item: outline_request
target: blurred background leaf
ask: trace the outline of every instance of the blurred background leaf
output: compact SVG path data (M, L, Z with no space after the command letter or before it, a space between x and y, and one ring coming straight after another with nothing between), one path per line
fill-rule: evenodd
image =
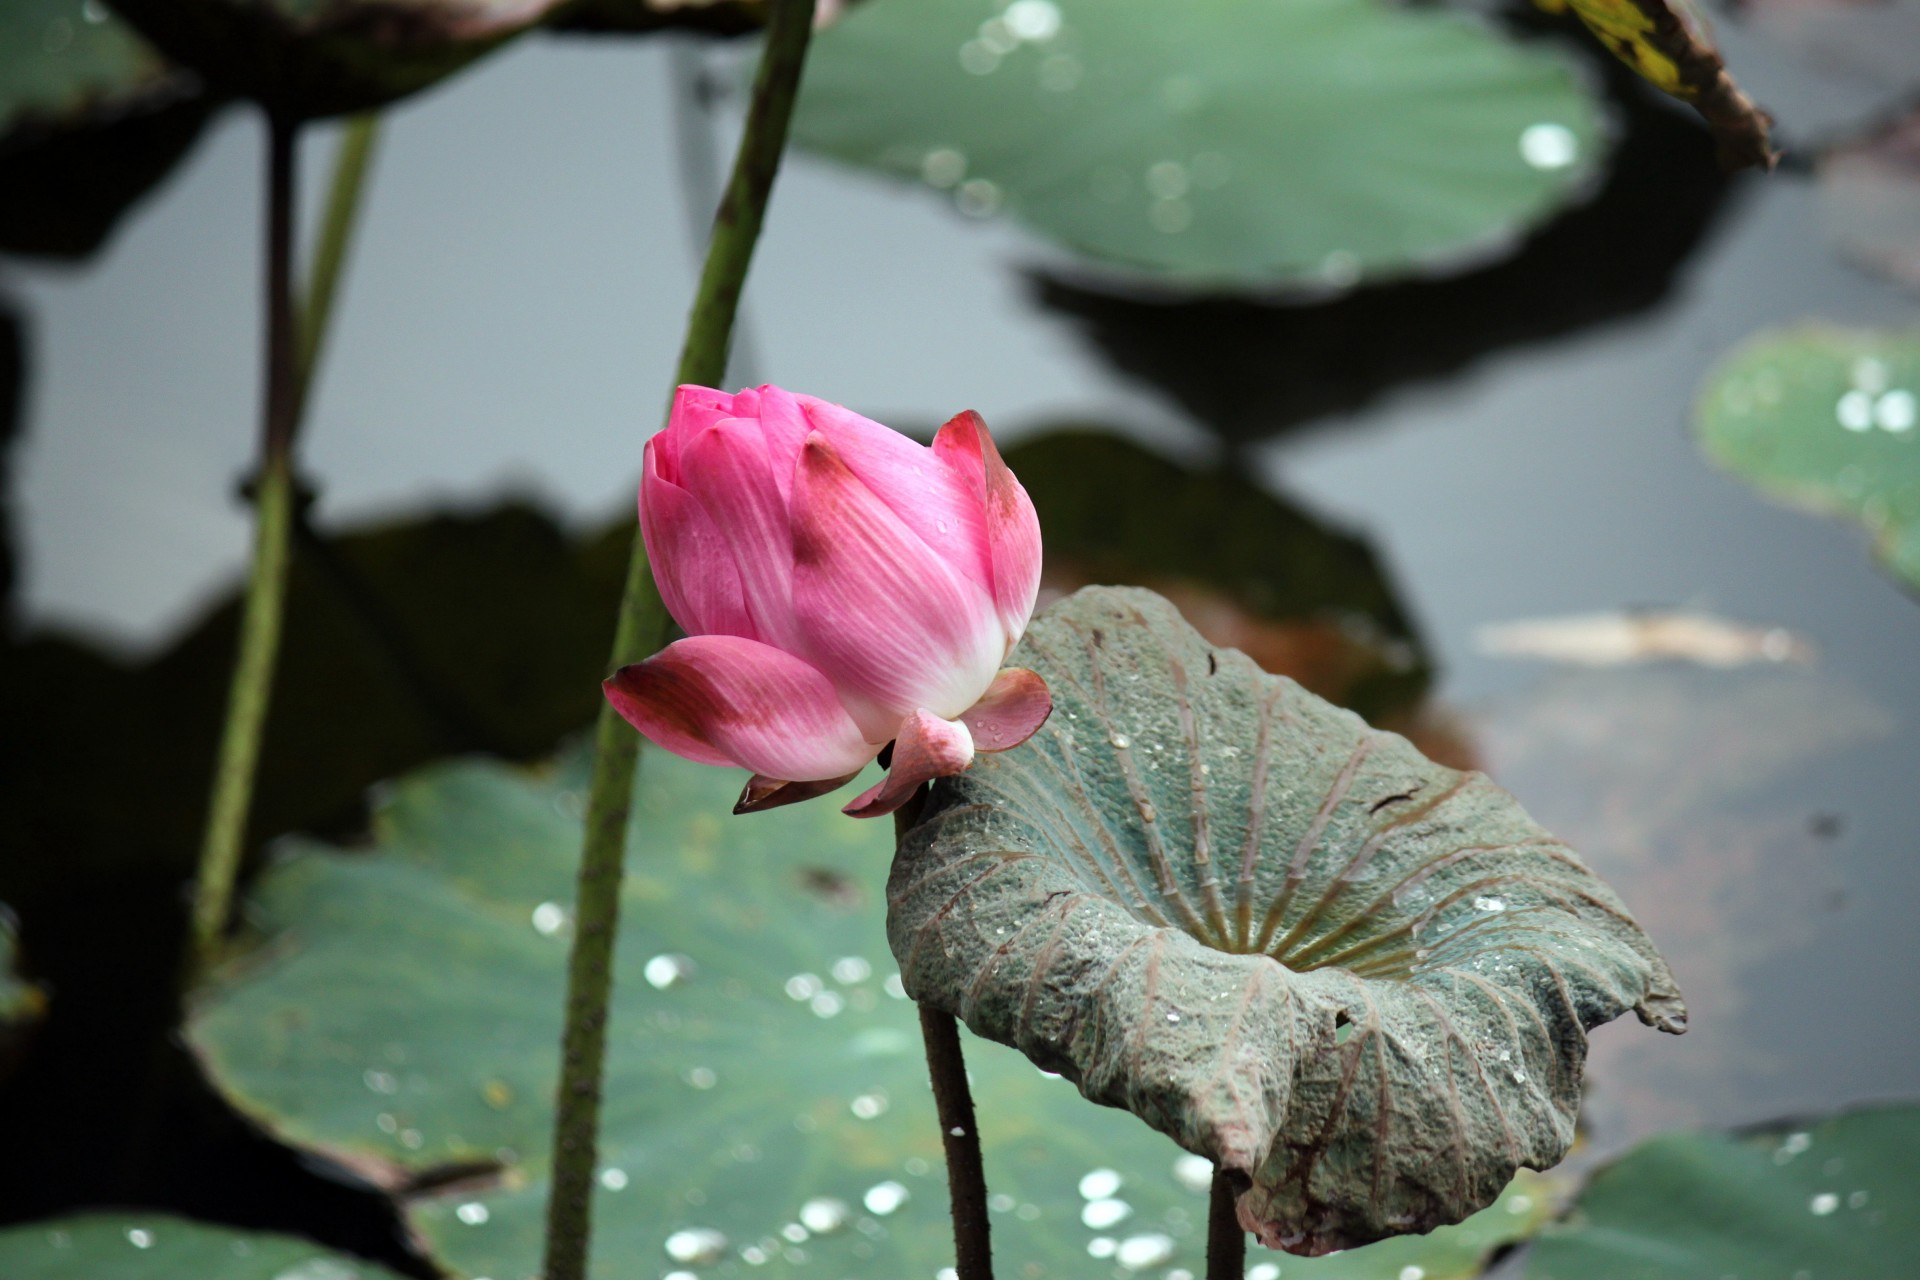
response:
M963 213L1007 213L1073 250L1138 276L1216 288L1330 285L1452 268L1506 251L1521 232L1563 208L1592 183L1604 149L1601 107L1568 61L1543 47L1518 43L1469 16L1434 8L1398 8L1371 0L1304 0L1279 6L1238 0L1196 0L1174 11L1148 0L1118 0L1064 10L1050 0L1016 0L999 12L970 0L927 0L914 4L869 3L853 10L819 39L795 124L797 141L821 153L949 193Z
M0 1229L0 1273L12 1280L189 1280L400 1280L396 1273L371 1262L327 1250L297 1238L190 1221L159 1213L122 1212L79 1215Z
M1882 562L1911 587L1920 587L1920 331L1851 331L1821 324L1759 336L1725 361L1709 379L1700 397L1695 427L1703 450L1717 463L1776 499L1816 511L1849 515L1868 527Z
M126 210L163 178L194 143L215 105L195 76L169 63L97 0L10 0L0 11L0 251L78 258L97 249Z
M1526 1280L1698 1280L1702 1277L1843 1276L1850 1280L1910 1280L1920 1265L1920 1106L1898 1105L1862 1109L1831 1117L1770 1125L1739 1133L1674 1133L1653 1138L1593 1175L1576 1200L1565 1223L1551 1227L1532 1248Z
M931 1275L951 1259L938 1141L914 1015L886 953L881 892L892 845L884 825L849 822L827 801L742 819L728 816L740 777L652 752L643 765L619 956L602 1140L595 1275L609 1277L743 1261L769 1274ZM188 1035L214 1081L240 1110L278 1137L400 1195L409 1224L439 1263L464 1276L528 1274L539 1256L569 892L578 849L585 762L574 755L533 774L479 762L441 766L397 783L380 811L371 852L301 847L264 876L247 915L259 934L196 999ZM1127 1114L1090 1105L1010 1051L972 1039L968 1051L987 1155L997 1252L1008 1275L1103 1273L1121 1251L1154 1267L1199 1266L1209 1171ZM1528 1234L1545 1214L1544 1184L1530 1178L1463 1227L1287 1270L1324 1278L1470 1275L1497 1245Z

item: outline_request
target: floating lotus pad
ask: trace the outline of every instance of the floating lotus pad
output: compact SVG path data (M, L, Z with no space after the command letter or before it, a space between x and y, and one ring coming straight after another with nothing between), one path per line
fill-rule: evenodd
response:
M889 940L909 992L1074 1081L1089 1099L1125 1108L1241 1177L1240 1220L1270 1245L1312 1255L1460 1220L1491 1202L1518 1168L1554 1165L1572 1142L1588 1030L1631 1008L1652 1026L1678 1033L1686 1015L1667 968L1610 890L1483 775L1452 772L1229 650L1212 649L1157 595L1091 587L1045 613L1013 657L1049 680L1054 717L1029 744L936 785L928 812L904 844L890 879Z
M1909 584L1920 587L1920 331L1870 331L1811 325L1761 336L1726 361L1710 378L1697 405L1696 427L1702 447L1713 460L1772 497L1817 511L1848 515L1868 526L1883 564Z
M1566 204L1593 173L1602 147L1599 109L1569 65L1540 46L1522 46L1465 14L1365 0L1291 0L1284 4L1192 0L1175 10L1153 0L1049 1L924 0L856 6L816 41L794 125L796 141L825 154L949 191L967 213L1004 211L1077 251L1108 262L1201 285L1350 284L1363 277L1402 274L1489 255Z
M398 1274L384 1267L292 1237L195 1222L163 1214L124 1211L81 1215L0 1228L0 1274L11 1280L222 1280L400 1280Z
M1702 1277L1834 1276L1852 1280L1909 1280L1920 1272L1920 1106L1865 1108L1818 1121L1785 1123L1736 1134L1684 1133L1656 1136L1592 1177L1565 1223L1552 1229L1532 1250L1527 1280L1692 1280Z
M649 752L643 764L618 961L596 1220L594 1275L609 1280L674 1271L711 1256L758 1264L752 1275L931 1277L952 1258L938 1137L914 1011L886 964L880 888L891 851L886 825L846 820L828 799L750 817L727 816L742 777ZM188 1033L217 1089L271 1134L395 1191L411 1228L439 1263L460 1276L532 1275L540 1258L570 894L579 845L585 765L571 761L537 774L474 762L429 769L391 787L380 808L374 849L344 853L307 845L268 871L247 911L264 936L196 999ZM1008 1049L967 1040L985 1144L997 1255L1006 1274L1084 1275L1094 1256L1164 1257L1164 1266L1201 1268L1208 1167L1124 1114L1088 1104ZM1415 1266L1433 1280L1474 1275L1492 1250L1537 1228L1549 1201L1538 1183L1519 1181L1499 1205L1460 1227L1315 1262L1307 1280L1393 1280Z

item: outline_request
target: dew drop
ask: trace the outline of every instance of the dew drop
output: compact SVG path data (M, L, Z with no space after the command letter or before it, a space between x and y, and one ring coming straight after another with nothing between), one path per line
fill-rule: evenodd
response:
M1839 1207L1840 1199L1838 1195L1828 1192L1824 1192L1814 1195L1809 1202L1809 1209L1815 1216L1825 1216L1831 1214Z
M864 1120L870 1120L876 1118L887 1111L890 1104L888 1096L883 1090L876 1090L856 1096L849 1105L849 1109L855 1117Z
M563 929L567 921L567 912L561 904L548 900L536 906L531 913L531 924L535 931L543 936L553 936Z
M1110 742L1113 747L1117 749L1126 749L1130 747L1130 740L1125 734L1115 734L1110 737Z
M1246 1273L1246 1280L1280 1280L1282 1273L1280 1268L1277 1264L1269 1263L1260 1263L1248 1269Z
M128 1241L137 1249L145 1250L151 1248L154 1242L154 1237L152 1233L144 1229L138 1228L130 1228L125 1233Z
M798 1244L804 1242L810 1237L810 1233L805 1226L797 1222L787 1224L780 1229L780 1236L791 1244Z
M889 1180L874 1185L863 1194L862 1203L869 1212L877 1216L888 1216L900 1208L910 1197L908 1190L900 1182Z
M988 1198L988 1207L990 1211L1003 1213L1011 1211L1017 1203L1013 1196L1002 1193L995 1193Z
M1507 905L1504 899L1496 896L1479 896L1474 899L1474 905L1476 909L1485 912L1497 912L1504 911Z
M1166 1019L1169 1024L1178 1024L1181 1020L1180 1015L1176 1012L1170 1012L1166 1015Z
M673 1262L699 1266L716 1262L725 1254L728 1242L724 1234L711 1228L698 1227L681 1229L669 1235L664 1243L665 1252Z
M823 990L824 984L817 975L810 973L799 973L787 979L784 985L785 992L793 1000L803 1002L809 1001Z
M1836 405L1835 414L1838 424L1849 431L1863 432L1873 427L1874 405L1873 398L1865 392L1856 389L1847 392L1840 397Z
M698 1090L706 1090L714 1088L718 1081L717 1073L711 1068L704 1066L696 1066L689 1069L685 1074L684 1079L689 1086Z
M1079 1180L1078 1191L1082 1198L1090 1201L1107 1199L1113 1196L1123 1184L1123 1177L1115 1170L1103 1167L1090 1171Z
M1151 1233L1129 1237L1121 1241L1114 1255L1117 1263L1127 1270L1138 1271L1160 1266L1170 1260L1174 1252L1174 1242L1167 1234Z
M1210 1190L1214 1169L1213 1162L1202 1156L1186 1153L1176 1159L1173 1166L1173 1175L1176 1181L1188 1191L1198 1194L1204 1194Z
M949 147L941 147L927 151L921 160L921 176L927 184L939 189L949 189L958 184L965 175L968 161L964 153Z
M1123 1201L1111 1198L1102 1198L1093 1200L1083 1207L1081 1218L1083 1225L1094 1230L1104 1230L1114 1226L1131 1216L1133 1207Z
M1087 1243L1087 1251L1090 1256L1097 1259L1105 1259L1112 1258L1118 1247L1118 1242L1110 1236L1095 1236Z
M1425 1274L1424 1268L1416 1265L1407 1265L1399 1271L1397 1280L1424 1280Z
M1541 122L1527 127L1520 135L1519 148L1522 158L1529 166L1542 171L1554 171L1567 168L1577 160L1579 151L1578 137L1562 123Z
M837 1016L845 1007L845 999L839 993L831 991L821 991L809 1000L809 1007L816 1016L825 1019Z
M825 1235L844 1229L851 1217L851 1210L845 1201L830 1197L817 1197L807 1201L801 1206L798 1216L800 1223L809 1231L818 1235Z
M896 999L906 999L906 993L901 975L895 973L888 976L883 982L883 989L889 997Z
M663 953L649 959L643 969L643 977L648 984L659 991L688 982L696 973L696 965L690 957L677 953Z
M1873 416L1876 424L1890 433L1901 434L1911 430L1915 425L1917 413L1920 409L1913 392L1905 390L1895 390L1880 396L1874 405Z
M1052 39L1060 30L1062 23L1061 12L1053 0L1015 0L1007 8L1001 18L1012 35L1023 41L1040 42Z
M955 201L959 211L969 217L984 218L996 213L1002 204L1003 194L998 184L984 178L975 178L962 183L956 191Z
M610 1167L602 1171L599 1180L602 1186L609 1191L622 1191L629 1185L629 1176L624 1170L617 1167Z
M399 1092L399 1081L393 1074L376 1069L368 1069L363 1074L363 1082L369 1090L379 1094L390 1095Z
M458 1206L455 1211L455 1216L461 1223L471 1226L483 1225L490 1220L490 1211L487 1206L479 1202L467 1202Z

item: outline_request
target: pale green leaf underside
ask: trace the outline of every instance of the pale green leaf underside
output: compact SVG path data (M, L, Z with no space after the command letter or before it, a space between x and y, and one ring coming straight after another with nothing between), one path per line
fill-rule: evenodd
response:
M1537 46L1524 47L1463 14L1362 0L1216 0L986 3L982 0L921 0L856 6L818 39L795 122L796 140L819 152L948 190L970 212L1003 210L1075 250L1110 262L1211 286L1330 282L1404 273L1490 253L1562 206L1591 174L1602 150L1600 112L1568 64Z
M1666 967L1607 886L1482 775L1452 772L1229 650L1212 650L1158 595L1092 587L1047 611L1012 658L1048 679L1056 711L1033 741L937 784L930 810L897 857L890 884L889 938L909 992L1079 1083L1087 1097L1131 1110L1187 1147L1247 1176L1241 1220L1271 1245L1314 1254L1460 1220L1489 1203L1520 1167L1548 1168L1571 1144L1588 1029L1629 1009L1665 1031L1684 1027L1684 1010Z
M0 1275L10 1280L400 1280L393 1271L365 1260L327 1250L297 1238L190 1221L159 1213L116 1211L28 1223L0 1229Z
M1863 1109L1814 1122L1784 1123L1744 1134L1670 1133L1649 1140L1591 1178L1565 1223L1555 1227L1532 1249L1527 1280L1697 1280L1704 1278L1830 1277L1848 1280L1909 1280L1920 1273L1920 1107L1909 1105Z
M748 817L727 816L741 776L649 752L644 762L619 951L593 1267L598 1280L629 1280L674 1270L665 1243L687 1227L721 1231L733 1274L929 1279L952 1259L938 1140L912 1004L889 990L880 890L890 852L887 825L844 819L829 800ZM553 913L571 895L584 771L574 762L535 775L477 762L434 768L396 784L383 802L373 851L302 850L267 873L248 911L263 939L197 1000L188 1033L217 1088L270 1132L392 1187L434 1258L460 1276L521 1277L538 1268L566 935ZM1177 1148L1127 1115L1089 1105L1008 1049L968 1038L992 1192L995 1246L1007 1276L1107 1277L1114 1264L1089 1255L1135 1237L1165 1237L1169 1267L1202 1268L1205 1169L1176 1177ZM1535 1228L1546 1200L1538 1186L1518 1182L1503 1203L1456 1229L1321 1260L1288 1280L1393 1280L1412 1265L1434 1280L1474 1275L1490 1250ZM1127 1217L1099 1230L1085 1225L1081 1178L1101 1167L1119 1172ZM850 1215L841 1228L796 1242L781 1236L815 1197L842 1201ZM418 1185L464 1165L479 1177L436 1195ZM887 1182L911 1197L887 1214L862 1202ZM691 957L692 975L657 988L674 973L670 955Z
M1811 325L1761 336L1731 358L1711 377L1700 399L1696 423L1702 447L1713 460L1770 496L1818 511L1850 516L1869 528L1884 565L1910 585L1920 586L1920 331L1847 330L1825 325Z

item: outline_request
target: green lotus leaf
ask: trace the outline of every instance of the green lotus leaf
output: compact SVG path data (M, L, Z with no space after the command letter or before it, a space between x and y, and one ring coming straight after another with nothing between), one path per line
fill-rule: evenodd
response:
M1696 1280L1700 1277L1844 1277L1848 1280L1909 1280L1920 1271L1920 1108L1910 1104L1862 1109L1819 1120L1775 1125L1736 1134L1674 1133L1651 1138L1591 1178L1565 1223L1554 1227L1533 1248L1526 1274L1530 1280Z
M1059 5L1051 0L925 0L857 6L818 38L794 125L797 142L828 155L950 192L965 213L1005 212L1074 250L1104 262L1199 286L1348 285L1362 278L1401 275L1488 257L1561 208L1589 183L1602 149L1601 111L1569 64L1538 46L1523 46L1462 13L1362 0L1190 0L1176 11L1148 0Z
M1607 886L1482 775L1449 770L1232 651L1212 648L1160 597L1133 589L1087 588L1038 619L1011 661L1041 673L1054 693L1053 718L1031 742L939 783L890 874L888 936L908 992L1073 1081L1089 1099L1125 1109L1238 1176L1240 1221L1268 1245L1313 1255L1457 1221L1489 1204L1519 1168L1548 1168L1572 1143L1588 1030L1630 1008L1662 1031L1682 1031L1686 1013L1665 964Z
M1729 358L1709 379L1698 403L1695 426L1703 449L1717 463L1776 499L1820 512L1849 515L1870 529L1883 564L1912 587L1920 582L1920 331L1869 331L1812 325L1763 335Z
M256 100L283 116L302 119L370 109L427 87L545 19L564 0L113 0L115 8L168 56L200 73L215 89Z
M126 209L170 171L195 140L214 106L194 77L172 65L95 0L10 0L0 8L0 251L68 256L84 255L99 247Z
M294 1237L195 1222L160 1213L120 1212L79 1215L0 1228L0 1274L11 1280L239 1280L402 1280L395 1272L368 1261L324 1249Z
M930 1278L952 1259L939 1141L914 1012L887 963L880 887L891 851L886 824L852 822L826 801L743 818L728 817L741 777L650 752L643 765L623 911L595 1221L595 1277L656 1276L716 1256L721 1274ZM264 875L247 912L259 936L195 1001L187 1032L215 1087L271 1134L394 1192L413 1235L452 1274L501 1278L534 1274L541 1250L569 901L582 830L583 761L531 773L476 761L427 769L386 790L370 850L299 846ZM1118 1111L1094 1107L1008 1049L969 1038L968 1052L985 1143L996 1249L1006 1276L1106 1275L1120 1251L1199 1271L1209 1166ZM1411 1265L1435 1279L1475 1274L1491 1251L1537 1227L1550 1200L1539 1182L1519 1181L1500 1204L1460 1227L1325 1259L1307 1280L1395 1280Z

